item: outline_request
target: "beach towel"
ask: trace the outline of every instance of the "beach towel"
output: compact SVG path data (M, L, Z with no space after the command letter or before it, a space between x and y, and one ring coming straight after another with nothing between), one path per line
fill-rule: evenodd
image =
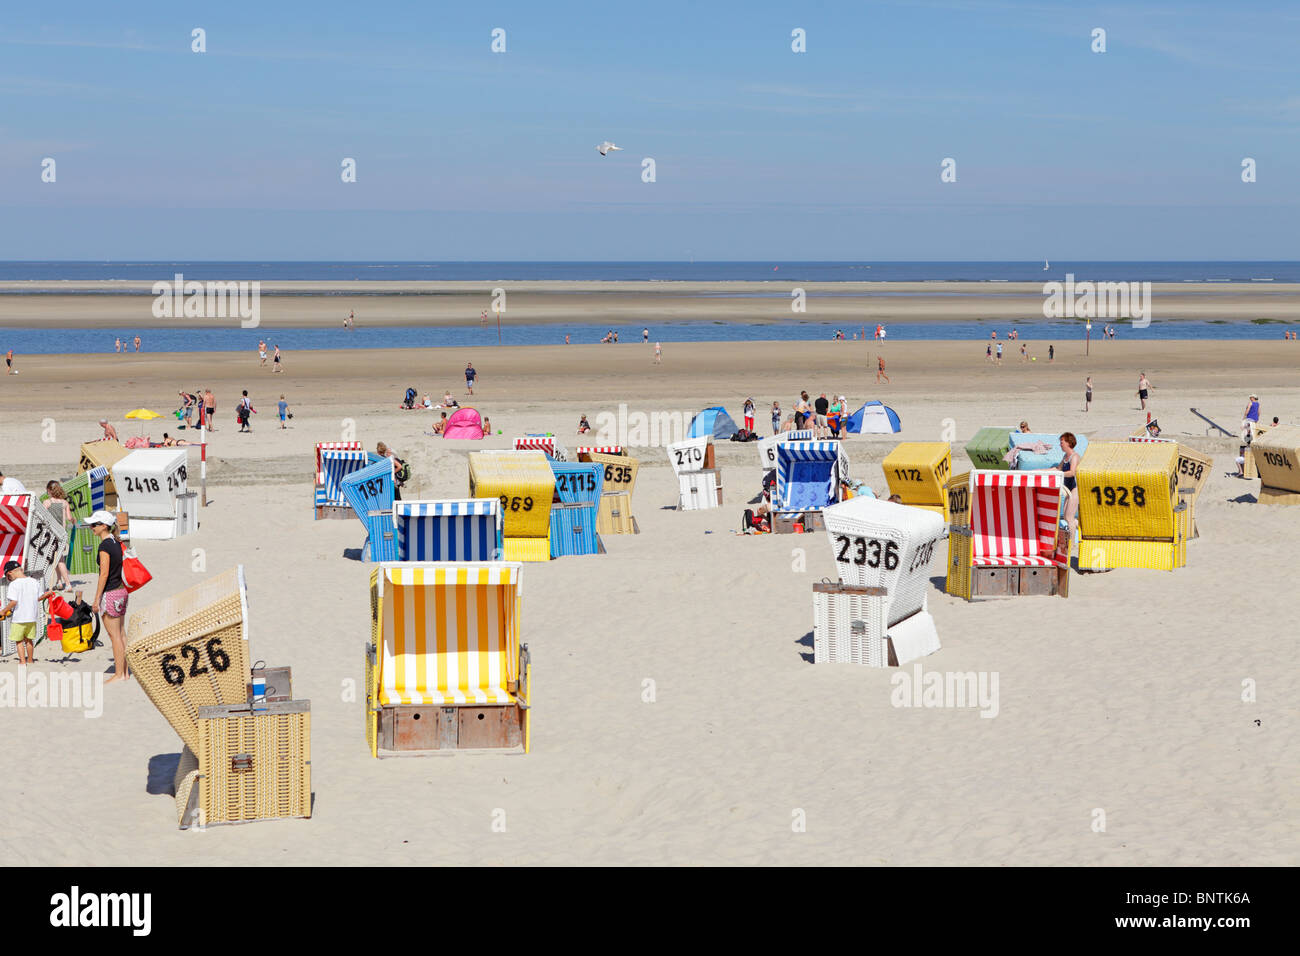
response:
M1019 455L1021 451L1029 452L1039 456L1044 455L1051 451L1051 447L1045 443L1040 441L1034 441L1015 445L1003 456L1004 460L1014 469Z

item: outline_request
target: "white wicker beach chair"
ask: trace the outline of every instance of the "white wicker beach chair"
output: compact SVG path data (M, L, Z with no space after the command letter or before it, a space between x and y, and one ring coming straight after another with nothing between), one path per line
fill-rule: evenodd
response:
M901 664L937 650L939 643L933 620L927 609L930 564L948 534L941 516L934 512L865 497L857 497L824 509L823 516L842 586L814 585L814 659L819 661L818 644L824 648L826 660L844 660L881 667L880 661ZM862 621L859 635L853 632L854 621Z

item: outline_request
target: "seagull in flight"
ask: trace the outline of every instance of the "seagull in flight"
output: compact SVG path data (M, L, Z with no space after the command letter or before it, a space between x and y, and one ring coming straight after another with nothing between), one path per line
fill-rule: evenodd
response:
M606 155L610 151L620 151L624 148L616 146L616 145L609 141L605 141L596 148L602 156Z

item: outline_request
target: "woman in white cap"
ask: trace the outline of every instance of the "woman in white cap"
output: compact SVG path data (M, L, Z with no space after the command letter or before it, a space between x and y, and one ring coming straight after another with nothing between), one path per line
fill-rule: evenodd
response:
M114 675L106 683L129 679L126 663L124 637L124 625L129 595L122 576L123 551L113 532L116 518L112 513L101 510L93 513L85 522L100 540L97 556L99 572L93 605L100 613L104 629L108 632L113 651L115 670Z

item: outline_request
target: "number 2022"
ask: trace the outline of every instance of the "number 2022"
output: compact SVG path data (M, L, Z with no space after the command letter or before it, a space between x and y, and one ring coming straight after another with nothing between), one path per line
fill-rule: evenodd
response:
M1130 493L1130 488L1123 486L1116 487L1108 486L1094 487L1090 489L1096 500L1097 505L1129 507L1130 505L1138 507L1145 507L1145 489L1140 486L1133 486Z
M178 687L182 685L187 677L198 677L208 673L208 667L200 666L201 654L199 648L193 644L185 644L180 647L179 657L190 662L188 676L183 666L176 664L178 654L165 654L160 661L163 676L167 683ZM204 645L212 670L221 673L227 670L231 663L228 655L221 647L221 638L213 638Z

